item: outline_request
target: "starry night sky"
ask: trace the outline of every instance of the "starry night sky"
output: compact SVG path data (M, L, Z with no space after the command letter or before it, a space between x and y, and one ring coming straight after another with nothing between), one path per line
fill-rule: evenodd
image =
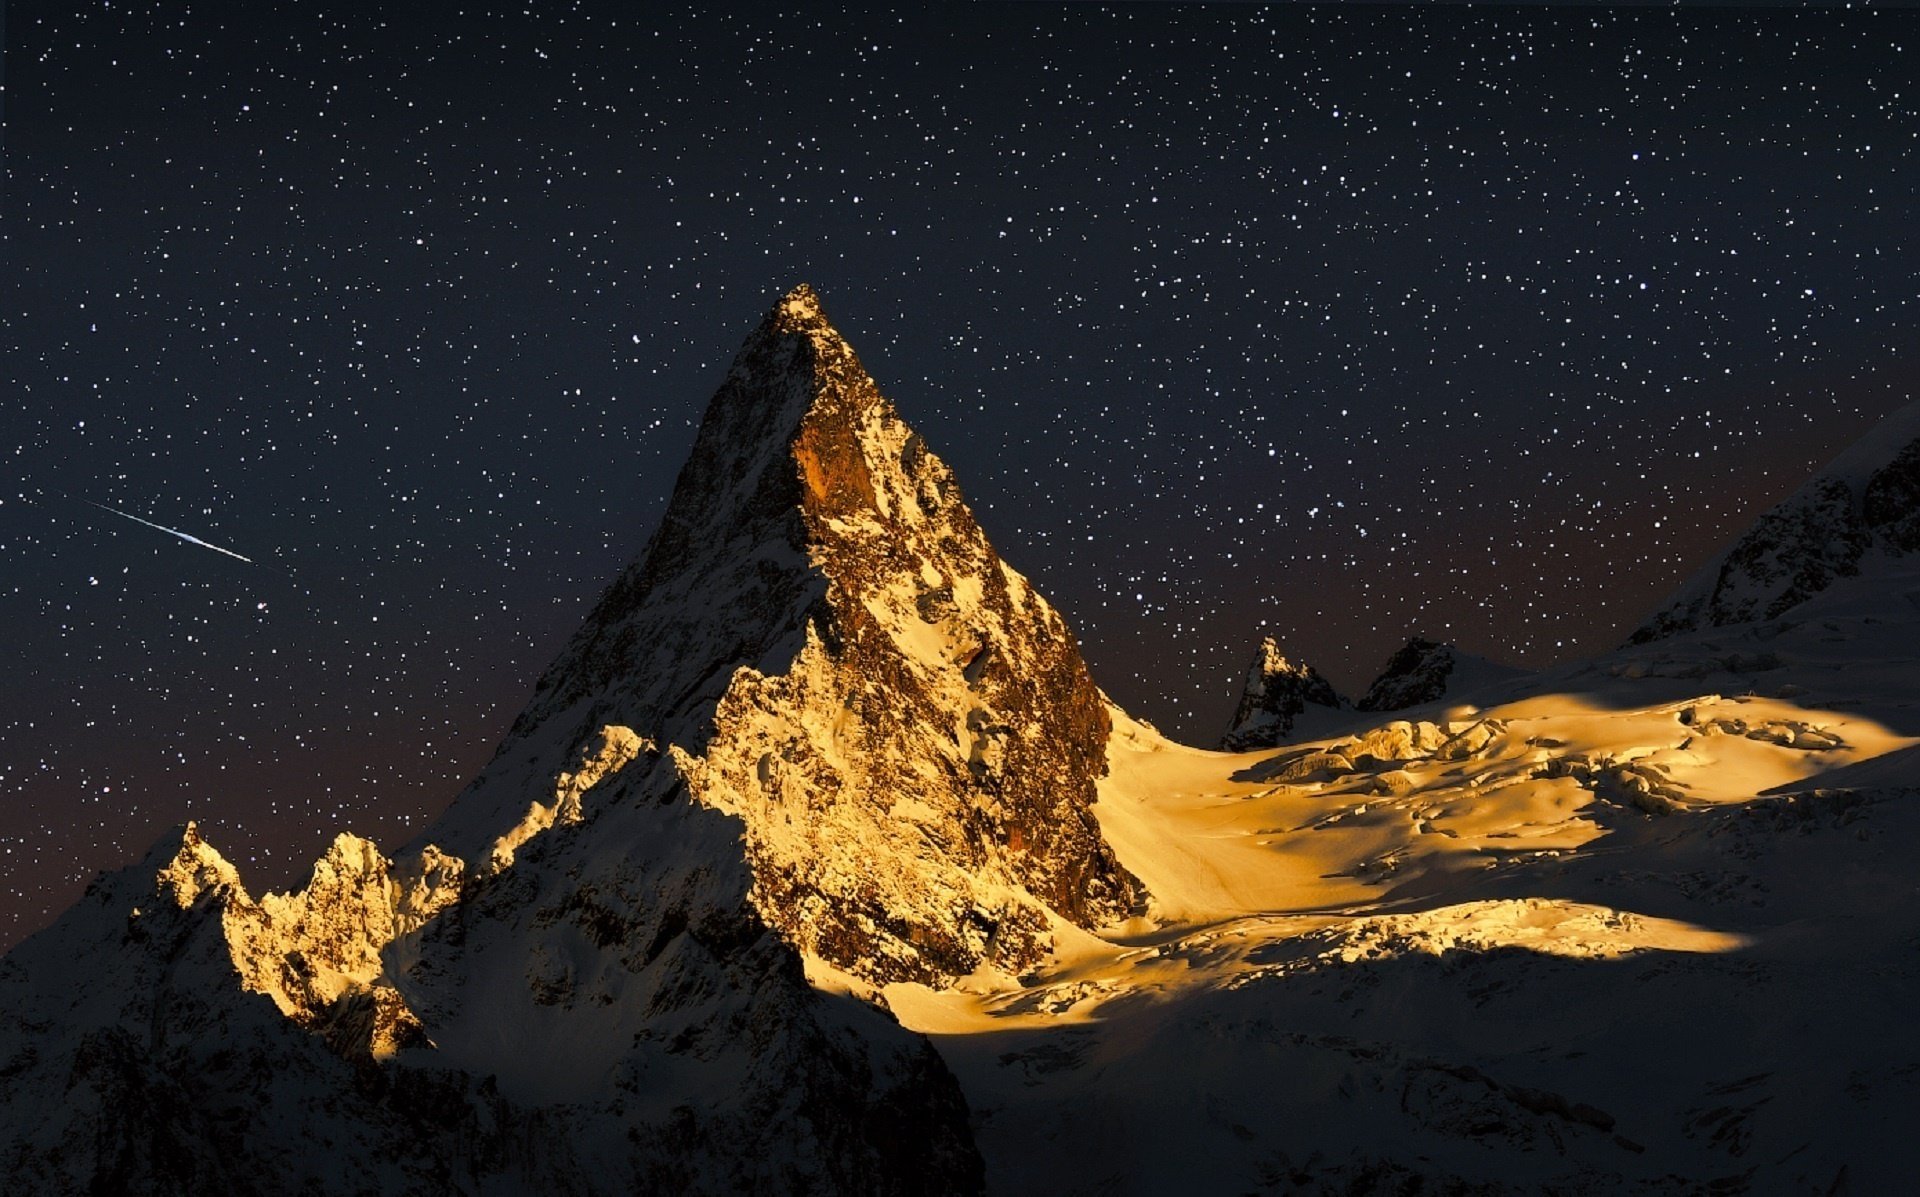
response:
M1916 139L1920 139L1920 13L1709 9L968 5L906 15L730 7L718 14L529 1L507 9L429 4L11 4L6 9L0 440L0 944L17 938L188 816L260 886L289 884L339 829L398 843L477 768L601 587L645 545L703 406L740 339L787 286L809 280L887 393L955 469L990 537L1070 618L1100 683L1134 713L1211 744L1263 629L1354 693L1410 632L1534 666L1610 647L1699 560L1914 390ZM104 503L245 554L251 566L90 507Z

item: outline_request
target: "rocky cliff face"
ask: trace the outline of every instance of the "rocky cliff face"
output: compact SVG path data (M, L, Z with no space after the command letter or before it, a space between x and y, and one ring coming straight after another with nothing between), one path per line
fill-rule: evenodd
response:
M1920 403L1896 412L1802 488L1763 515L1723 553L1696 573L1629 640L1638 644L1701 629L1776 619L1843 579L1858 576L1875 561L1920 552Z
M1091 812L1112 725L1061 616L995 554L947 469L899 418L804 286L784 296L747 340L708 409L661 526L642 559L621 574L548 672L489 766L420 840L390 860L366 840L341 835L299 893L250 898L233 869L189 826L10 955L0 971L0 1072L9 1082L0 1161L37 1191L674 1191L965 1192L982 1181L963 1097L937 1054L873 1003L871 985L907 978L939 987L982 969L1016 975L1047 957L1056 925L1104 926L1140 909L1145 891L1116 860Z
M1305 662L1293 662L1281 653L1272 637L1265 637L1261 643L1248 670L1243 692L1220 746L1226 751L1237 752L1252 751L1285 743L1300 715L1311 706L1335 711L1347 705L1330 684Z

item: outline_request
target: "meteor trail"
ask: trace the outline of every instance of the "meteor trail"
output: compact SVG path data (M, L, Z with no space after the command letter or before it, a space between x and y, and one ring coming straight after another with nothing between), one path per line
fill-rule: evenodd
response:
M250 558L186 533L153 522L132 514L89 500L81 500L95 507L143 525L169 534L190 543L228 556L249 564L256 564Z

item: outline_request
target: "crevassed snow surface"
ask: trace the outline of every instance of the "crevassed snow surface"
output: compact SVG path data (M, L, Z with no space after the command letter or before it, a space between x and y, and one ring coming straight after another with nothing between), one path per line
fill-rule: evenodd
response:
M1654 1192L1717 1181L1732 1191L1894 1191L1906 1182L1899 1136L1920 1104L1920 1039L1908 1014L1919 993L1920 724L1918 578L1894 573L1822 596L1799 625L1681 637L1510 683L1486 705L1350 727L1346 734L1257 753L1222 754L1181 747L1116 712L1112 770L1096 808L1109 842L1155 897L1148 917L1063 947L1053 966L1016 985L982 983L946 993L895 984L883 996L906 1025L931 1034L968 1092L993 1188L1008 1193L1305 1190L1459 1182L1495 1191Z

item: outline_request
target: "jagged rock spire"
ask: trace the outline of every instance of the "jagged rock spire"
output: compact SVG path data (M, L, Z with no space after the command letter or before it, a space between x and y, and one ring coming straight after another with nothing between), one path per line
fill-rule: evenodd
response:
M1298 718L1310 705L1339 710L1346 702L1310 665L1287 658L1272 637L1264 637L1248 670L1243 692L1221 744L1224 751L1250 751L1285 743Z

